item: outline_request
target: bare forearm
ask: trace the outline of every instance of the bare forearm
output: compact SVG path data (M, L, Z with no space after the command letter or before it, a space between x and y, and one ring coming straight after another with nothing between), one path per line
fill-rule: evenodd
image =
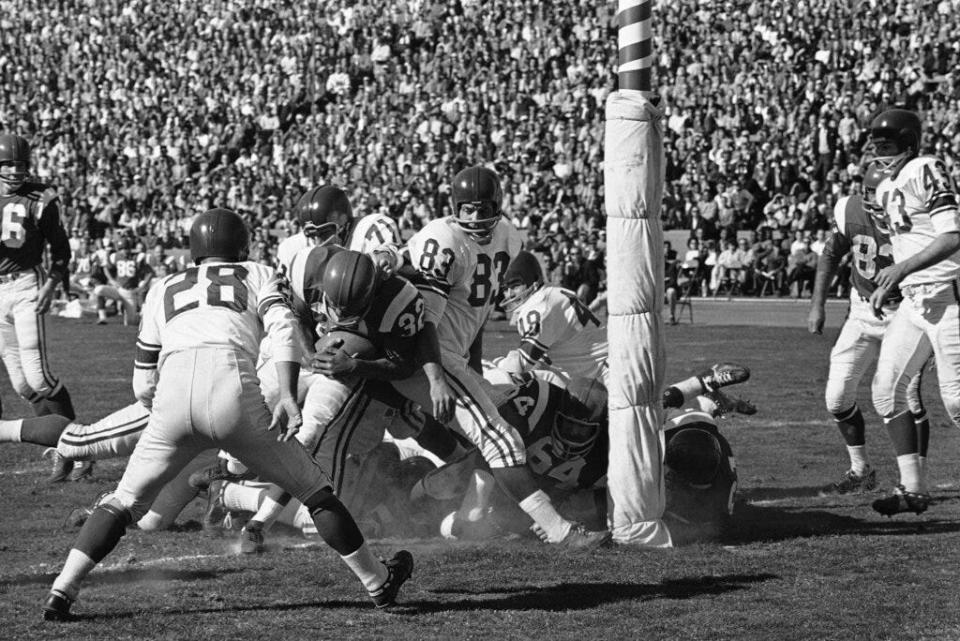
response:
M900 263L903 275L905 276L933 265L945 259L960 249L960 232L949 232L938 236L934 241L920 252Z

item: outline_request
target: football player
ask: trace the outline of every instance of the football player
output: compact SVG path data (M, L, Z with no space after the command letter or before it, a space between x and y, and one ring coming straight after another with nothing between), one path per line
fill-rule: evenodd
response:
M936 363L941 397L948 415L956 425L960 425L960 294L957 278L960 274L960 214L956 189L943 160L921 154L921 122L918 113L902 109L890 109L881 113L870 124L870 135L877 162L887 175L877 187L876 198L883 208L885 222L890 231L894 262L878 271L870 301L875 314L882 317L887 300L896 296L898 286L904 298L890 321L880 352L872 389L874 405L890 430L909 435L913 419L907 399L909 383L933 354ZM931 501L921 475L914 470L919 467L918 457L911 456L907 466L901 466L901 485L889 496L874 502L876 511L890 515L904 511L923 512ZM915 468L909 475L904 474L905 467ZM912 487L907 484L914 479L918 479Z
M22 136L0 133L0 353L15 391L32 404L37 415L52 413L73 418L74 412L68 391L49 368L45 332L45 316L49 309L58 285L68 280L68 267L72 253L60 217L61 203L56 191L51 186L29 180L30 146ZM50 253L50 272L42 267L46 245Z
M277 248L277 265L282 275L288 275L291 262L296 254L305 248L330 244L345 245L354 217L351 203L345 192L333 184L310 189L302 195L295 206L294 213L301 226L301 231L283 240Z
M539 487L526 461L526 453L521 435L498 414L496 402L504 397L480 375L483 327L501 287L506 268L523 246L517 230L503 218L502 205L503 196L499 176L493 171L480 165L461 170L454 178L451 187L452 215L431 221L408 241L404 255L408 273L425 298L425 331L437 331L444 374L458 396L452 427L478 447L498 485L546 532L548 542L575 547L593 547L607 543L610 537L609 531L588 531L581 525L565 519L558 513L548 495ZM431 407L430 386L425 373L392 384L402 395L422 407Z
M834 206L834 227L820 255L808 319L808 328L811 333L822 334L828 290L841 262L848 253L852 254L851 284L848 314L830 355L830 364L825 396L827 409L832 415L846 445L851 467L829 489L839 493L870 491L876 486L876 473L869 462L866 450L864 417L856 401L857 388L866 372L876 362L889 322L901 299L899 291L894 291L886 300L882 319L874 315L869 299L876 288L874 277L893 262L889 233L883 223L876 223L883 213L876 201L876 188L886 175L878 162L868 165L863 181L863 194L843 196ZM923 471L916 461L925 458L929 432L929 424L920 397L921 378L919 371L907 389L907 400L912 420L887 423L900 465L903 482L914 490L921 484L915 476Z
M372 254L383 245L390 244L399 246L402 242L400 231L396 220L387 214L379 213L371 213L357 219L351 234L349 249L363 253Z
M107 325L107 314L104 303L106 299L116 300L122 307L122 320L124 325L134 325L138 323L141 298L148 289L154 274L153 270L147 263L145 255L133 253L133 242L125 237L119 241L115 252L109 257L105 272L109 284L96 286L92 293L96 298L96 305L98 316L97 325Z
M606 521L607 419L607 397L605 388L597 379L573 378L565 389L536 375L525 374L517 392L499 408L500 412L522 435L526 448L528 463L547 492L566 510L577 513L579 519L592 525ZM757 411L749 402L731 399L719 391L683 393L685 380L670 388L672 393L663 397L667 407L678 401L688 407L683 411L673 411L665 426L668 498L666 517L686 534L680 538L715 536L721 533L732 511L732 499L736 484L735 466L729 444L719 433L714 418L732 411L751 415ZM500 526L522 531L530 520L519 520L500 497L492 496L495 517L473 523L465 521L455 513L448 515L441 525L441 534L453 538L486 538ZM475 462L465 459L428 473L414 487L412 494L421 505L425 497L445 501L464 489L465 469ZM488 369L485 375L496 381L503 370ZM686 429L699 430L680 437L672 447L673 439ZM492 514L488 509L481 509L485 516ZM721 363L710 369L721 369Z
M139 400L154 410L115 492L95 509L86 521L42 608L46 620L68 620L82 580L119 542L129 524L144 514L165 483L178 474L196 455L214 446L231 452L263 478L276 483L298 497L310 510L321 537L334 549L365 586L378 608L393 605L400 586L412 573L412 556L404 550L385 563L373 556L349 512L331 491L331 481L303 447L292 441L302 420L295 398L299 361L294 317L273 268L246 261L250 235L242 219L230 210L213 209L197 216L191 225L190 250L195 267L165 279L148 294L138 341L138 361L145 365L135 370L134 387ZM281 393L271 419L260 391L255 362L263 332L270 336Z
M538 259L530 252L520 251L507 268L504 278L503 308L517 328L520 336L520 345L502 358L494 361L498 367L512 373L521 373L534 369L550 369L566 380L575 377L599 378L606 384L607 364L607 340L606 329L574 292L560 287L545 284L543 272Z

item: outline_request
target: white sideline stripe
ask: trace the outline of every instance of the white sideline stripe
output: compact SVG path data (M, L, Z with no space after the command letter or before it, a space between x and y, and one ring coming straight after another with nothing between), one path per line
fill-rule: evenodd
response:
M131 562L121 561L108 565L99 566L95 572L108 572L149 567L171 563L223 558L237 556L231 552L223 554L201 554L163 557L142 561L135 561ZM27 567L26 573L47 572L59 569L63 563L52 564L42 563ZM6 578L0 575L0 580Z
M828 418L823 420L790 421L768 421L764 423L768 427L784 427L807 426L823 426L832 425L832 421Z

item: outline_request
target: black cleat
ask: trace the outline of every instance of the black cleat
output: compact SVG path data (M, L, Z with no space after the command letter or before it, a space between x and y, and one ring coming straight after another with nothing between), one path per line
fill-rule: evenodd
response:
M745 366L734 363L716 363L708 369L701 372L697 375L700 380L705 392L711 392L727 386L742 383L748 380L750 376L750 370Z
M70 475L74 468L74 461L70 459L63 457L56 449L51 447L45 450L42 455L43 458L49 458L52 462L52 467L51 472L47 479L47 483L58 483L67 481L70 477Z
M57 590L51 590L43 604L43 618L45 621L64 622L75 621L79 617L69 612L74 600Z
M92 479L94 466L94 461L82 461L74 463L73 469L67 479L72 482L78 482L84 480L88 480Z
M906 491L902 485L898 485L893 492L889 496L875 500L872 504L872 508L877 512L883 515L890 517L896 514L906 512L912 512L918 515L926 511L931 501L931 497L928 493L912 492Z
M388 570L388 578L378 590L368 592L377 609L384 609L396 605L396 598L400 588L412 575L414 563L412 555L407 550L401 550L385 563Z

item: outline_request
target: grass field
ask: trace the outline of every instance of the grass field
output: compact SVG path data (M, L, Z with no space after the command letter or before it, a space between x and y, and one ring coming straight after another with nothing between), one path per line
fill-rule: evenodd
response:
M405 606L390 614L375 612L360 588L330 550L291 539L257 558L231 556L227 540L209 538L196 528L202 505L198 500L183 513L181 531L160 533L129 532L113 555L91 577L75 609L86 618L71 624L42 624L39 606L75 535L61 527L69 509L112 487L122 471L122 461L99 464L94 481L54 486L44 484L47 467L36 446L0 446L0 478L3 484L0 542L0 639L577 639L734 639L738 640L849 639L960 639L960 524L958 432L948 427L932 379L924 387L933 419L930 476L936 501L925 515L883 518L868 507L877 495L819 496L817 490L845 470L846 454L821 402L829 348L837 327L823 337L810 337L802 328L712 324L699 313L698 323L667 328L671 380L718 360L738 360L753 368L753 380L735 390L757 403L761 411L755 417L724 420L722 427L737 455L741 485L733 537L724 544L696 545L662 552L611 548L591 554L564 554L536 543L463 544L438 540L374 541L374 549L385 556L402 546L413 551L418 567L400 597ZM59 319L50 322L52 367L68 384L81 418L93 420L129 402L134 330ZM885 492L895 483L896 471L887 437L869 406L866 384L861 393L870 423L869 449ZM0 383L6 417L27 415L28 407L13 397L5 377ZM486 348L495 353L514 339L501 325L488 332ZM744 310L732 304L716 317L735 324L730 310Z

